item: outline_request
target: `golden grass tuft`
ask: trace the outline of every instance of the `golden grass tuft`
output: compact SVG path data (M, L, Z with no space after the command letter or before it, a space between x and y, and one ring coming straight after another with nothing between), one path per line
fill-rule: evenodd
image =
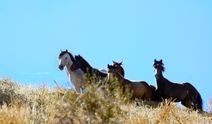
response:
M174 124L191 124L189 123L198 124L202 123L206 124L212 123L212 115L208 113L206 117L205 114L201 114L196 111L194 111L184 108L177 107L175 103L169 101L165 101L162 103L156 104L152 102L139 100L131 101L129 99L130 94L123 94L120 92L121 88L119 87L113 88L112 94L110 88L108 88L108 85L101 86L95 85L88 85L83 94L76 93L64 88L49 88L44 86L36 88L35 87L23 86L9 79L1 79L0 82L0 124L85 124L89 123L100 124L100 123L111 124L121 123L128 124L165 124L169 123Z

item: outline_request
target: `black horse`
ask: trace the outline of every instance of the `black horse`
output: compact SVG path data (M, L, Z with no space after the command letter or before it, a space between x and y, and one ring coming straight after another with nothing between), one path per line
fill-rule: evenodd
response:
M185 106L189 108L193 108L194 110L198 110L202 111L202 99L200 93L198 92L194 86L189 83L182 83L184 84L175 83L171 82L165 78L164 77L162 73L165 71L164 65L162 60L158 61L155 58L153 66L155 69L155 75L157 83L157 90L160 96L164 99L171 99L176 102L182 101L180 102Z

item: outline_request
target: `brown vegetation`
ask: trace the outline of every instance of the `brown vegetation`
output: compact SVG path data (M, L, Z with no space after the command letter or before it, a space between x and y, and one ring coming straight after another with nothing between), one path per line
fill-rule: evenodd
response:
M206 116L195 111L184 108L177 107L175 103L167 101L161 104L157 104L150 102L143 102L138 100L134 101L129 101L129 94L124 95L120 94L120 87L113 89L112 93L107 86L99 86L95 85L91 86L88 86L83 94L78 94L71 91L67 89L61 88L54 88L40 87L38 88L26 86L22 86L11 80L7 79L2 79L0 82L0 101L1 105L0 112L0 124L68 124L75 123L73 124L96 123L113 123L140 124L164 124L168 123L175 124L181 123L182 124L198 123L196 124L205 123L212 123L212 116Z

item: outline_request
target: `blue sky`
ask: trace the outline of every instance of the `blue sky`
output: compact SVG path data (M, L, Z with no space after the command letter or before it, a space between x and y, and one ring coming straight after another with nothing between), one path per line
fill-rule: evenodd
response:
M83 1L75 0L65 0L61 1L53 0L33 0L29 1L21 0L2 0L0 3L0 54L1 58L0 65L0 77L9 77L22 83L37 85L44 83L53 84L54 79L62 86L69 86L66 73L58 70L58 64L57 57L61 49L68 49L74 54L81 54L92 65L97 68L106 68L107 64L112 62L112 60L123 61L125 72L128 79L144 80L151 84L156 85L152 64L154 59L163 59L165 64L166 70L164 74L166 78L174 82L189 82L193 84L202 95L206 107L209 100L212 96L212 78L210 77L212 73L212 69L211 65L212 61L212 4L212 0L204 0L200 1L194 0L177 0L173 1L163 0L151 0L147 1L141 0L109 0L105 1L93 0L87 0Z

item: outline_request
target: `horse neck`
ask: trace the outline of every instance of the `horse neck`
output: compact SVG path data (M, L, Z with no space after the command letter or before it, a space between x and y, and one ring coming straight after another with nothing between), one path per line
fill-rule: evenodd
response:
M163 76L163 74L162 70L155 69L155 76L157 80L165 78Z
M88 73L92 73L92 69L93 69L87 62L81 66L81 69L84 71L82 72Z
M124 78L125 73L123 68L121 66L120 68L120 73Z
M73 71L71 71L71 67L73 63L71 59L66 66L67 73L68 71L70 75L71 74L75 72Z
M162 70L155 69L155 76L157 84L157 85L159 89L164 87L165 86L165 82L166 82L164 77L163 74Z
M120 83L123 83L125 79L120 73L116 71L115 74L115 76Z
M96 74L96 76L105 77L108 75L95 68L94 69L93 67L92 72Z

